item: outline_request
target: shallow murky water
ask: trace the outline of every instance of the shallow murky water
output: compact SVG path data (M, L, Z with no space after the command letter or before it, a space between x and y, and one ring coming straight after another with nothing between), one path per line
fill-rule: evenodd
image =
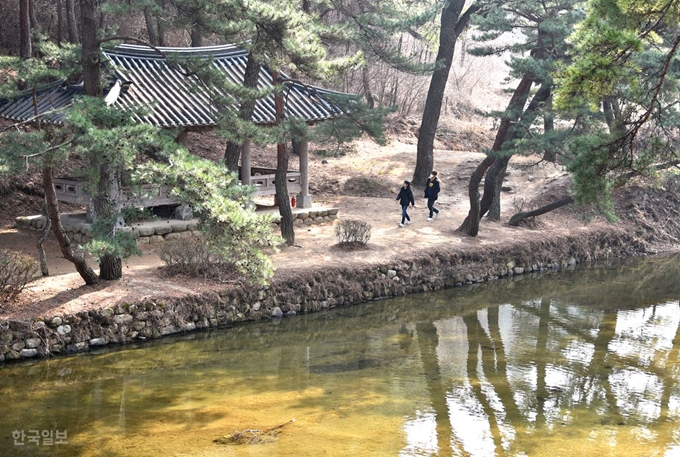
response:
M67 358L8 365L0 369L0 456L449 456L680 456L680 257L666 256L531 278L525 277L390 300L273 322L248 325ZM219 445L213 440L237 432L252 443Z

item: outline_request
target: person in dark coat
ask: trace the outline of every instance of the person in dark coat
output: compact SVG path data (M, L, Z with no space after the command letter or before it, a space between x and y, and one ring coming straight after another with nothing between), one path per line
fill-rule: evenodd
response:
M434 206L435 201L438 199L438 195L440 191L440 183L437 177L437 171L433 170L430 176L427 181L425 189L424 197L427 198L427 206L429 210L429 216L427 221L432 221L434 216L436 218L440 211L436 208Z
M401 221L398 225L402 228L406 224L408 225L412 223L410 218L407 212L409 205L415 208L415 202L413 193L408 180L405 180L401 189L399 193L396 198L400 203L402 208L402 217Z

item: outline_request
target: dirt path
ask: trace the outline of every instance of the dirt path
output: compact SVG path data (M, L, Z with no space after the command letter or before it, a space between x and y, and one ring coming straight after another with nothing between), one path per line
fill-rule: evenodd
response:
M411 256L424 255L434 249L454 249L458 247L494 245L566 232L576 232L589 229L567 213L552 214L542 219L538 229L518 229L499 223L482 222L479 237L471 238L454 231L468 214L467 186L470 173L484 156L478 153L435 150L436 166L442 182L442 193L438 205L442 214L432 222L427 222L427 208L420 189L414 189L417 198L415 209L409 210L414 224L402 228L398 227L401 209L395 199L395 193L403 180L409 178L414 167L415 145L395 142L385 148L365 143L356 154L326 160L313 157L310 164L315 204L339 207L339 218L367 221L372 227L370 241L367 250L345 251L336 248L335 225L330 223L296 230L296 246L283 248L273 256L278 275L300 269L318 269L383 262ZM123 280L105 283L93 287L85 286L70 264L61 257L56 243L52 237L45 243L52 276L37 280L29 286L17 303L0 305L0 320L27 319L37 316L48 316L128 302L151 299L155 296L176 296L207 292L224 286L200 280L181 279L163 280L159 277L160 260L152 247L145 248L142 255L125 261ZM504 221L516 211L517 201L530 201L541 193L561 197L566 183L566 174L552 165L525 167L540 160L536 157L513 159L506 184L514 190L503 194ZM38 233L6 227L0 231L0 247L19 250L31 255L36 255L35 243Z

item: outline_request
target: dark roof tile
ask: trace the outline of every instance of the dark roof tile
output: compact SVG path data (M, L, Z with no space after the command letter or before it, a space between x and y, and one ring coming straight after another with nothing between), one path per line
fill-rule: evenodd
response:
M135 116L136 120L160 127L181 127L214 126L216 122L216 109L208 91L197 77L189 74L171 62L177 57L212 59L214 67L225 74L233 84L242 84L248 52L234 45L230 45L195 48L154 48L123 44L112 50L105 50L104 54L117 79L130 83L128 89L121 92L114 104L124 109L145 108L147 112ZM333 93L320 88L288 81L287 116L299 117L310 123L326 120L341 114L341 109L326 99L325 95ZM54 109L69 106L74 96L83 94L82 86L65 86L61 84L55 84L37 92L39 112L44 113ZM0 116L19 121L27 120L34 116L32 93L23 93L10 100L0 101ZM252 118L253 123L270 125L275 123L275 110L273 95L257 101ZM273 87L271 75L266 68L261 68L258 84L260 89ZM63 123L63 115L57 112L42 119L52 122Z

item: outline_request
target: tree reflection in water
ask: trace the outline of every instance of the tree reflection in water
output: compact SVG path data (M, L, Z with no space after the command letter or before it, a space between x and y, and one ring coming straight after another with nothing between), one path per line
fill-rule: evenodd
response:
M481 294L498 303L453 317L416 325L421 358L430 394L430 421L423 422L420 411L412 416L421 427L404 426L406 433L433 437L418 450L416 437L402 450L402 455L568 455L604 453L608 455L667 455L677 452L680 428L674 425L680 405L680 388L677 371L680 330L679 286L667 279L678 274L677 258L655 260L654 265L640 264L628 270L602 268L588 271L582 284L574 284L562 277L540 292L539 298L517 300L505 293L508 303L504 303L498 287L489 286ZM467 358L456 362L465 366L465 377L442 376L441 371L459 373L460 369L450 365L452 357L444 365L435 355L460 348L448 348L439 341L452 321L462 321L467 341ZM512 296L546 285L542 280L534 284L512 285ZM453 300L480 300L479 294L471 293ZM423 430L426 423L432 430Z
M6 408L0 419L0 456L179 455L292 456L309 455L358 456L590 456L672 455L679 450L680 426L676 425L680 406L679 362L680 312L679 258L669 256L544 275L537 278L521 277L334 310L328 312L177 337L80 356L6 365L1 369L0 388ZM285 428L273 443L223 449L212 441L235 430L270 427L296 418L295 423ZM69 430L69 446L13 446L12 430Z

